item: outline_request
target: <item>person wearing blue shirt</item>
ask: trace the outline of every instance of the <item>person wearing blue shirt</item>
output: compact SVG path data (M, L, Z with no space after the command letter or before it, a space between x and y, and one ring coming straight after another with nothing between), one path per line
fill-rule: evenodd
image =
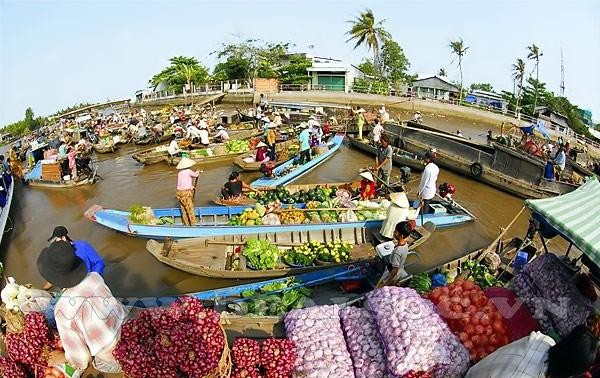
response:
M68 234L68 230L63 226L56 226L49 240L53 242L60 240L69 242L73 247L77 256L83 260L87 268L88 272L96 272L102 276L104 275L105 264L103 259L93 247L92 245L85 241L81 240L71 240Z
M310 132L307 127L307 125L303 125L303 131L299 134L298 138L300 145L300 163L303 164L311 160L310 151Z

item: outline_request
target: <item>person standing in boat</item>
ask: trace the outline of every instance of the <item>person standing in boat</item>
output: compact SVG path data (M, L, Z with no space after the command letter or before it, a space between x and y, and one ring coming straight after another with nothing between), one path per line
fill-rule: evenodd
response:
M357 110L356 121L357 126L358 130L358 139L361 140L363 139L363 128L365 123L365 119L364 115L365 109L361 108Z
M559 181L561 178L563 170L564 171L566 164L566 156L563 145L559 145L557 152L553 161L554 165L554 169L555 179Z
M300 124L303 129L301 133L299 134L298 138L300 145L300 164L304 164L311 160L310 145L310 132L307 124Z
M275 146L276 142L276 135L275 130L276 126L272 123L269 123L268 127L267 127L265 139L268 149L268 156L271 162L272 161L276 161L276 150Z
M239 174L237 171L233 171L229 177L229 181L225 183L223 188L221 192L224 199L229 200L236 199L242 197L243 193L243 189L251 190L251 186L239 179Z
M417 193L418 193L418 199L420 200L423 214L427 214L431 212L430 201L435 197L437 185L437 180L439 173L439 167L434 162L434 152L429 151L425 153L424 158L425 168L422 174L421 179Z
M375 119L374 123L375 123L374 127L372 131L374 145L377 146L379 145L381 138L382 135L384 131L384 128L378 119Z
M180 204L182 219L183 224L189 226L195 224L196 220L194 202L194 194L196 187L193 180L199 177L200 171L193 171L189 169L197 163L193 160L184 156L176 167L179 170L178 175L176 191L176 196Z
M380 144L378 148L375 163L374 171L378 173L379 180L389 186L389 181L392 169L393 150L390 144L387 135L382 135L380 139Z

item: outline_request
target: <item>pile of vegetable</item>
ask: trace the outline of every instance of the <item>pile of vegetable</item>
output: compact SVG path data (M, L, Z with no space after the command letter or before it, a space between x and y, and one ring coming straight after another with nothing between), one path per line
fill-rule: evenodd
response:
M279 217L281 224L299 224L306 223L310 222L306 219L304 212L300 211L285 211L281 213L280 212Z
M245 140L230 140L225 144L226 150L230 153L241 153L246 152L250 150L249 146L249 142Z
M279 265L280 257L280 250L268 240L262 240L250 239L245 244L243 250L243 255L247 260L247 265L258 270L265 270L274 269Z
M316 250L310 245L314 242L308 242L296 247L290 249L285 253L284 258L284 262L290 265L295 266L308 266L312 265L315 260L317 256Z
M168 307L148 309L140 313L136 318L128 320L121 328L121 338L113 354L127 377L132 378L160 377L166 378L204 377L221 367L220 362L225 346L225 337L219 322L220 318L219 313L203 307L200 301L192 297L182 297Z
M509 342L508 330L500 313L492 301L488 299L483 291L473 281L465 280L459 280L445 287L440 287L432 291L428 297L437 307L438 312L446 321L452 332L459 337L464 346L468 349L472 360L476 362Z
M461 266L462 271L466 270L470 270L470 276L469 278L473 279L478 286L483 289L494 286L497 281L495 277L487 266L472 259L468 259Z
M296 281L292 278L287 279L289 280L264 285L258 291L250 290L242 292L241 295L245 301L228 305L229 309L238 315L273 316L281 316L292 309L297 308L304 308L306 299L311 295L311 290L305 287L300 287L300 282Z
M435 376L446 377L463 377L469 365L469 353L436 312L431 302L423 298L414 289L395 287L384 287L370 292L366 297L366 307L370 312L377 325L385 351L387 369L390 377L400 378L412 371L417 372L421 371L428 372Z
M336 190L331 188L323 188L319 186L316 187L307 191L301 190L292 194L287 188L279 186L274 190L265 192L258 194L250 193L249 197L256 199L258 203L262 203L263 204L278 200L282 203L286 204L303 203L307 203L313 201L320 203L322 203L330 199L335 197Z
M243 225L247 226L262 225L262 218L266 212L266 208L258 203L254 209L250 208L245 208L240 216L231 218L228 224L231 225Z
M4 377L25 378L36 376L42 376L48 366L48 360L50 352L54 350L61 350L60 339L57 333L52 332L43 313L33 312L24 316L23 329L16 331L8 331L5 340L7 352L7 356L0 357L0 372Z
M290 378L294 369L297 357L296 348L293 341L286 339L280 339L270 338L265 340L260 347L258 342L254 340L243 338L238 338L234 343L232 350L233 361L235 366L231 376L233 378L257 378L261 377L270 378Z
M576 326L584 323L592 309L591 302L579 292L574 284L570 279L573 273L555 255L547 253L537 257L530 262L510 281L509 286L528 307L533 317L539 321L542 329L546 333L555 330L560 336L564 337Z
M286 334L296 345L298 357L294 375L298 377L331 378L346 377L350 378L354 376L353 364L345 342L344 335L340 325L339 308L336 304L331 306L320 306L290 311L284 319Z
M132 223L139 224L157 224L157 219L156 219L152 210L150 207L133 204L129 209L129 219Z
M409 287L415 290L420 294L426 293L430 291L432 287L432 280L427 273L423 273L415 276L409 281Z
M340 310L340 316L347 346L352 358L355 375L356 378L386 378L387 374L385 356L383 346L375 323L369 312L365 309L350 306Z

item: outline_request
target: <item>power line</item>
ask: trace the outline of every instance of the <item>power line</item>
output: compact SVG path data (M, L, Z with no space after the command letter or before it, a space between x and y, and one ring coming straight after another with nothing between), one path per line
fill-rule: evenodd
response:
M560 96L563 97L564 97L565 89L565 82L564 63L564 59L562 47L561 48L561 73L560 92Z

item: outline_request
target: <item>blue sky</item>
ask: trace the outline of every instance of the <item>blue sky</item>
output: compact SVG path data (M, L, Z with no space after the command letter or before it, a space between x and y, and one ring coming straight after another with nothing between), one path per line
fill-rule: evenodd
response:
M448 47L450 39L462 37L469 49L464 59L464 78L466 84L473 82L491 82L496 90L512 90L511 65L519 57L526 58L526 45L535 43L544 51L540 66L540 78L550 89L558 93L560 81L560 47L564 50L566 94L575 104L593 110L595 120L600 118L600 0L547 1L294 1L97 1L54 1L0 0L0 126L21 119L27 106L31 106L36 114L48 114L78 102L93 102L131 97L136 90L146 87L148 79L167 65L168 58L175 55L195 56L211 68L216 62L210 54L224 42L253 37L273 41L289 41L296 44L296 50L358 63L370 53L364 49L353 50L353 45L345 43L348 21L368 6L379 19L386 18L385 26L404 49L412 65L411 72L434 73L444 66L452 79L458 79L458 72Z

